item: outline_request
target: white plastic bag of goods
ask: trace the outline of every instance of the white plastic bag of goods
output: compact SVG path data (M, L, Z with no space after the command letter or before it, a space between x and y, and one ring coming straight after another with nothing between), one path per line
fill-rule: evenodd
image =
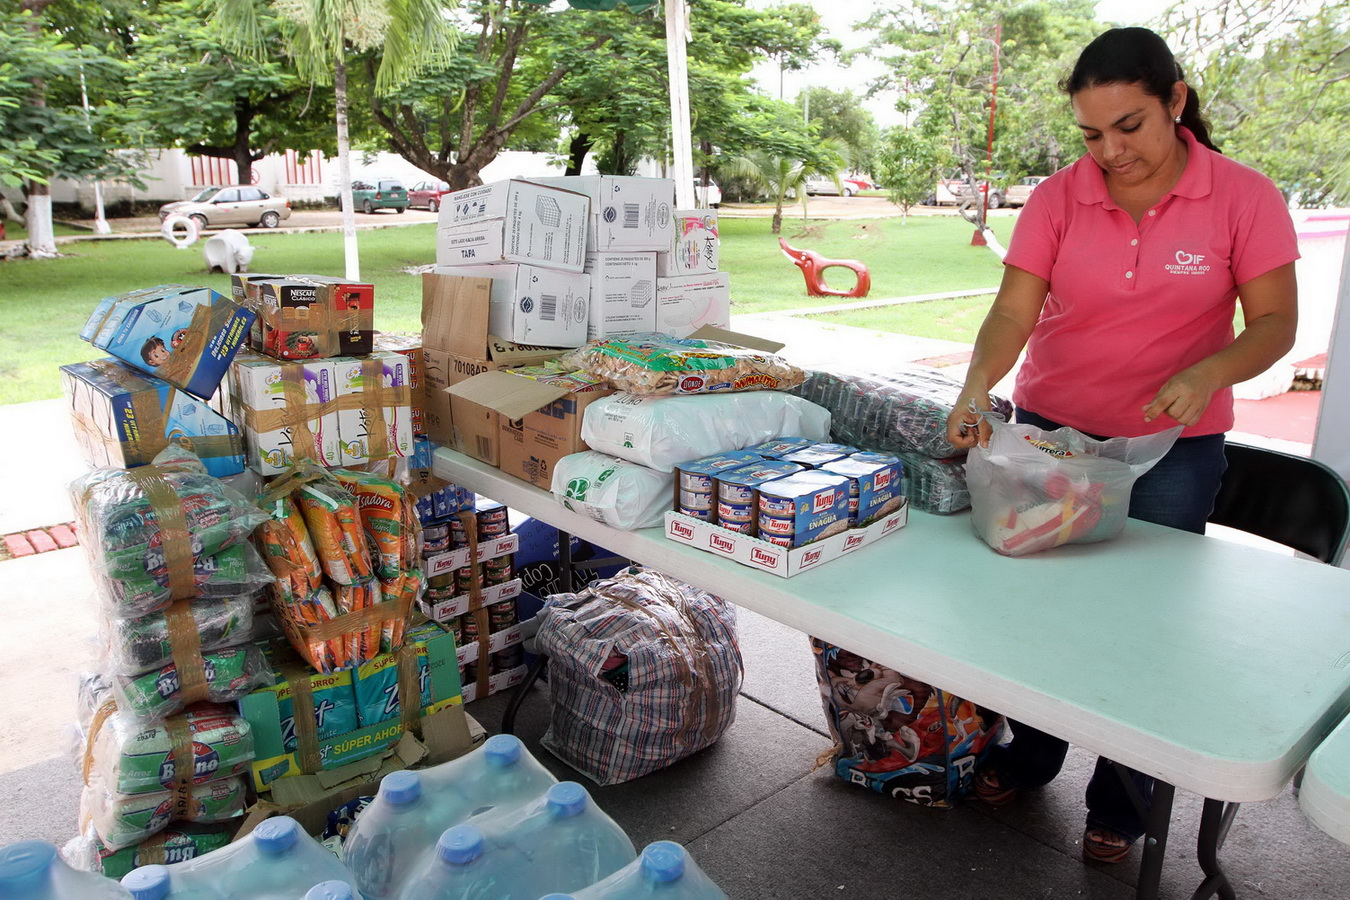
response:
M638 396L620 392L590 404L583 413L582 440L592 449L667 473L683 462L733 450L739 450L781 437L798 436L817 441L828 440L831 416L827 409L794 395L773 391L667 396Z
M633 530L660 525L665 511L673 505L673 474L655 470L594 451L586 451L563 457L555 466L552 483L552 493L564 508L580 513L609 526L623 530Z

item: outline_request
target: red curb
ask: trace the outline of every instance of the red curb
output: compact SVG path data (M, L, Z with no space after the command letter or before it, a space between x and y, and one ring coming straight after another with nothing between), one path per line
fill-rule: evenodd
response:
M40 553L47 552L59 549L58 545L51 535L42 530L34 530L26 533L26 537L36 551Z
M37 552L22 534L13 534L4 536L4 543L10 555L16 558L35 554Z
M70 527L66 525L57 525L46 530L61 548L68 548L78 545L77 537Z

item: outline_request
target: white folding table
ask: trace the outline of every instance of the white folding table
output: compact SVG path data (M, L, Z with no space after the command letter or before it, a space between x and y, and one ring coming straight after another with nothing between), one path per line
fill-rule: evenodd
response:
M666 539L660 527L624 533L562 508L549 493L449 449L436 451L434 473L642 564L662 570L751 610L933 684L1158 779L1137 890L1138 898L1156 897L1175 786L1206 797L1199 858L1206 878L1195 896L1235 896L1215 857L1237 803L1274 798L1350 708L1350 571L1132 520L1117 539L1016 559L999 556L973 535L968 515L938 516L912 511L908 526L871 545L787 580Z
M1308 762L1299 792L1299 804L1310 820L1325 832L1343 843L1350 844L1350 718L1341 724L1313 752Z

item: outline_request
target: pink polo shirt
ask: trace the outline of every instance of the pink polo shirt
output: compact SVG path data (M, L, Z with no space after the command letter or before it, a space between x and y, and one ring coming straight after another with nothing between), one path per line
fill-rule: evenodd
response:
M1142 410L1171 376L1231 343L1238 285L1299 258L1296 234L1285 201L1270 179L1199 144L1187 128L1178 129L1190 150L1186 167L1176 186L1143 216L1139 225L1109 197L1102 171L1088 155L1038 185L1018 218L1005 262L1049 281L1050 289L1013 392L1016 406L1089 433L1108 436L1139 436L1175 426L1167 415L1146 424ZM1200 421L1182 434L1192 436L1225 432L1233 425L1232 390L1217 391Z

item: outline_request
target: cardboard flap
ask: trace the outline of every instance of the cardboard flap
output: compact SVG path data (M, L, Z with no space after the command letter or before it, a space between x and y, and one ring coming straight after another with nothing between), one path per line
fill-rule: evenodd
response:
M704 325L690 335L691 339L709 340L768 353L776 353L784 348L785 344L709 325Z
M509 420L516 420L572 393L567 388L543 383L526 377L511 374L507 371L498 370L481 373L446 389L448 393L496 411Z
M520 344L489 334L487 338L488 359L507 365L514 366L537 364L557 358L567 351L559 348Z
M448 351L462 356L478 358L482 355L487 336L491 290L491 280L487 278L475 278L425 273L423 277L423 303L422 308L423 338L425 346Z

